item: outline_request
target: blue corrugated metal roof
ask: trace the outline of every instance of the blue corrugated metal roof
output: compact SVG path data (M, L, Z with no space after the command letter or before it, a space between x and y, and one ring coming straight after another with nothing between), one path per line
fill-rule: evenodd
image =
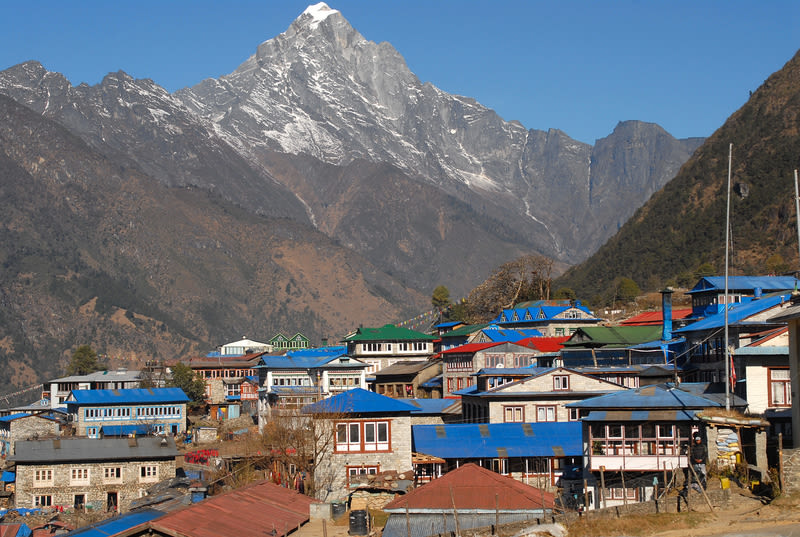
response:
M143 424L135 424L131 425L102 425L102 432L104 436L127 436L131 434L142 435L146 435L150 430L150 426Z
M728 311L728 325L734 324L790 300L792 294L787 292L769 295L759 299L744 303L740 303L732 304ZM709 330L724 327L725 317L725 311L709 316L679 329L673 330L673 333L687 333L704 330Z
M530 328L531 329L520 329L502 328L494 326L485 328L482 333L493 342L514 342L531 337L542 337L543 335L539 330Z
M556 318L556 316L570 309L574 308L580 310L590 317L581 320L601 320L594 316L592 312L585 307L578 304L574 305L566 304L568 305L543 305L537 306L506 309L496 318L491 322L499 324L528 323L535 322L548 322Z
M752 291L759 289L765 292L797 289L799 281L795 278L790 276L728 276L728 287L729 291ZM702 277L699 282L687 293L689 294L717 290L724 291L725 287L725 276Z
M112 536L165 515L161 512L153 509L145 509L114 517L73 531L66 534L69 536L105 537Z
M500 457L544 457L581 456L583 452L581 422L554 422L552 423L506 423L484 424L418 425L412 425L413 451L447 459L495 458Z
M356 388L307 406L303 408L303 412L312 414L317 413L327 414L336 413L377 414L413 412L417 408L405 402L359 388Z
M443 379L442 375L438 375L420 384L420 387L425 388L435 388L443 386Z
M455 395L468 395L478 393L478 390L477 385L473 385L467 387L460 390L453 391L452 394Z
M446 408L454 404L454 399L421 399L407 399L406 402L417 407L412 413L412 415L435 413L441 413Z
M26 413L15 413L17 414L13 414L6 416L0 417L0 422L7 422L24 417L30 416L30 414Z
M697 420L695 410L672 410L668 417L663 410L656 411L644 410L638 410L625 412L615 411L596 410L591 412L581 420L588 422L620 422L627 421L631 422L646 421L693 421Z
M671 385L655 385L615 392L564 405L570 408L624 409L681 409L688 408L699 409L720 406L717 402L703 396L694 394L681 388L677 388Z
M96 390L73 390L67 405L108 404L118 404L141 403L151 404L164 403L180 403L189 402L188 398L181 388L148 388L142 389Z

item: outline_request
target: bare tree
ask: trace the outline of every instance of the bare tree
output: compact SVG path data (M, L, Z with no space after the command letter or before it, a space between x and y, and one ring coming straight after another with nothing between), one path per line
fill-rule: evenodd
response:
M467 298L465 308L468 322L486 322L496 317L503 309L511 308L519 302L531 300L549 300L552 278L553 260L540 255L528 255L502 265L486 280L472 291Z

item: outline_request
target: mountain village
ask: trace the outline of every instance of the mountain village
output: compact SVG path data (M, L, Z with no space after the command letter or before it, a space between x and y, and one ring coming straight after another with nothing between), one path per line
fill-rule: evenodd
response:
M800 487L795 459L797 406L793 409L792 378L796 378L800 309L797 278L788 276L702 277L689 292L691 307L673 308L673 289L662 290L662 308L613 323L596 315L577 300L546 300L516 304L485 325L439 322L429 334L390 324L355 330L336 344L312 348L306 336L278 334L264 343L245 338L179 364L151 364L139 371L111 370L54 379L44 385L41 401L0 411L0 442L3 465L0 513L94 513L97 518L113 517L73 533L104 531L103 535L228 535L233 530L256 535L256 528L274 527L273 535L292 533L313 519L334 520L349 512L349 535L428 535L535 520L538 525L568 514L625 508L656 512L680 510L682 502L716 502L711 490L724 496L732 481L761 494ZM170 378L179 366L187 367L204 388L198 406ZM708 449L703 471L689 461L694 436ZM52 533L62 527L45 522L37 531Z

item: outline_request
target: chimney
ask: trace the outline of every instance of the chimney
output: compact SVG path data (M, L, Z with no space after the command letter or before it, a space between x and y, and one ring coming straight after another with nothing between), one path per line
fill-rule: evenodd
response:
M672 288L669 287L661 291L662 297L662 315L663 319L662 338L663 341L668 341L672 339L672 302L671 297L673 292Z

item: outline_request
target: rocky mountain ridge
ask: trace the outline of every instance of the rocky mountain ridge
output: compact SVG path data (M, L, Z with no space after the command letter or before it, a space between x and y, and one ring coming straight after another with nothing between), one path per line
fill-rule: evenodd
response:
M702 140L676 140L657 125L633 121L620 122L612 134L591 146L571 139L564 132L527 130L517 121L507 122L473 99L444 93L429 83L421 83L390 44L368 42L337 12L320 3L306 10L284 33L259 45L256 52L231 74L170 94L151 80L134 80L123 72L111 73L98 86L70 86L68 80L32 61L0 72L0 92L64 125L101 153L133 164L168 186L190 185L209 190L257 214L287 217L316 227L417 288L431 289L442 282L461 294L480 282L491 268L522 253L537 252L555 258L562 267L585 258L617 230L637 208L673 176ZM450 239L435 222L449 220L465 227L468 235L486 236L486 240L473 244L472 262L453 272L454 260L437 254ZM380 194L393 180L412 186L427 197L394 199ZM373 218L355 201L361 194L379 202L381 218ZM363 181L361 169L386 165L397 172ZM420 205L419 217L409 220L408 206ZM309 156L331 166L309 167Z

